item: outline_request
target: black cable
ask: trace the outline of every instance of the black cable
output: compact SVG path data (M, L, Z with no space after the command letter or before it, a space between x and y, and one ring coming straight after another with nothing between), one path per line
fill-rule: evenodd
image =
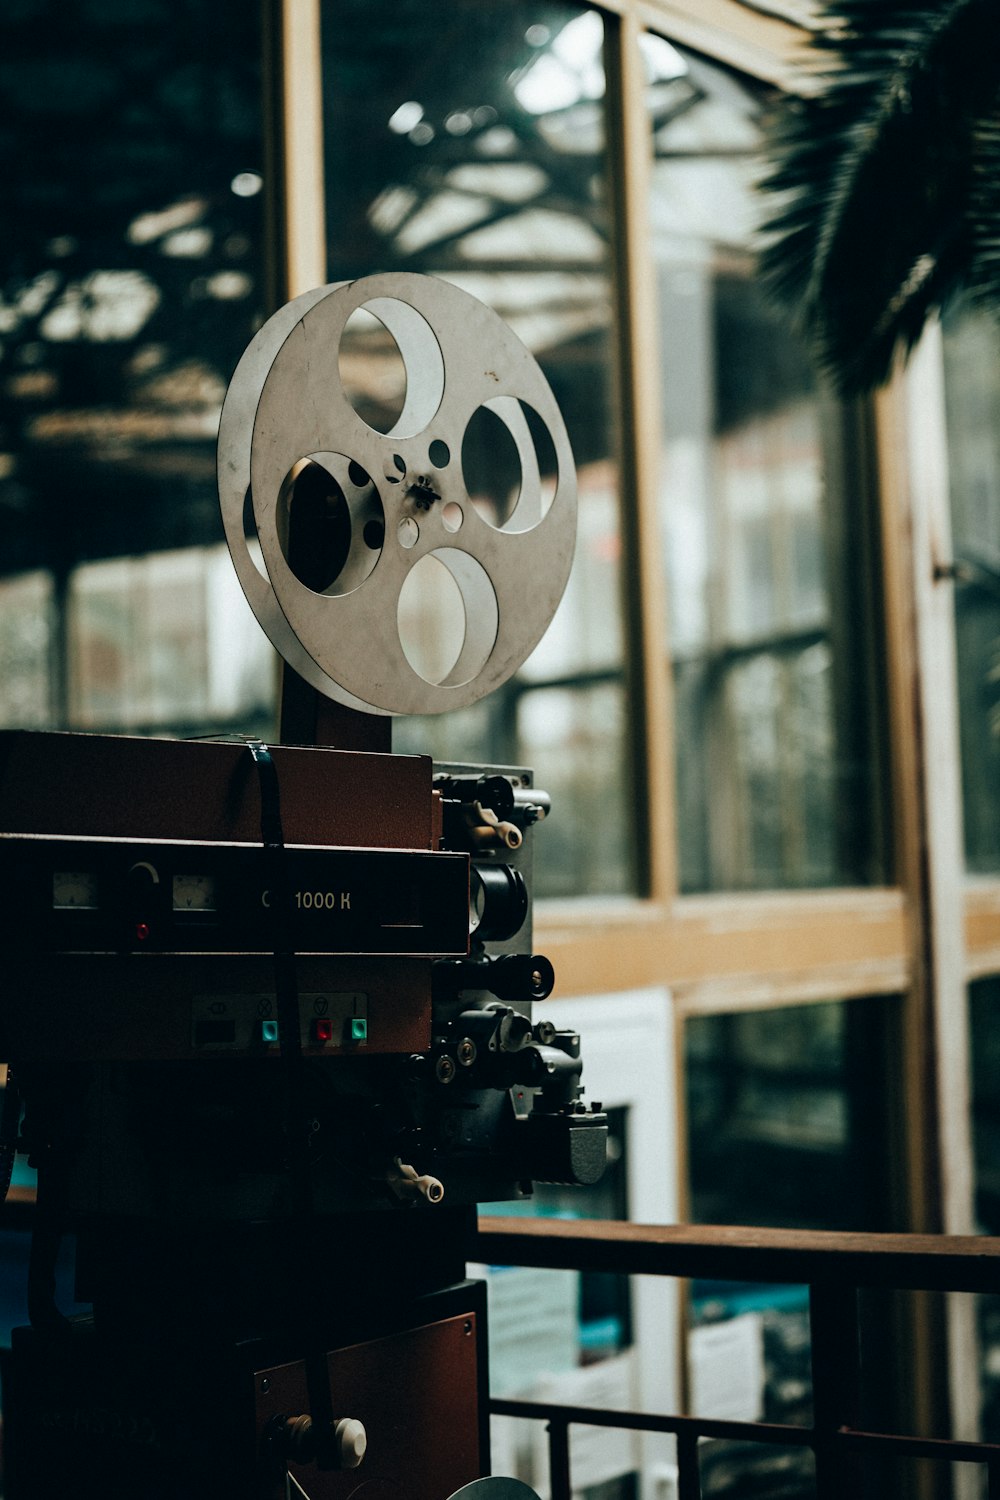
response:
M280 1061L284 1098L284 1117L289 1175L292 1189L294 1216L305 1221L312 1217L313 1206L309 1154L310 1123L303 1108L305 1067L301 1044L298 987L291 923L291 894L281 819L279 782L271 751L262 741L250 739L246 743L258 772L261 806L261 835L267 873L279 1034Z
M262 741L250 739L246 743L258 771L261 802L261 836L266 860L272 925L276 998L279 1023L280 1063L284 1085L284 1107L289 1172L293 1196L293 1233L298 1231L287 1271L293 1285L314 1285L322 1265L322 1249L314 1212L309 1148L310 1120L304 1106L304 1060L301 1043L297 977L291 920L292 899L281 819L278 774L269 749ZM319 1441L318 1464L321 1469L332 1468L333 1412L326 1351L319 1329L311 1319L303 1319L302 1333L307 1345L304 1354L309 1405Z

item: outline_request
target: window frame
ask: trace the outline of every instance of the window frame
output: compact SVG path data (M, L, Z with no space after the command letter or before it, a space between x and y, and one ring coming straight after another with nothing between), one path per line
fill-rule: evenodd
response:
M933 569L947 562L947 497L940 450L932 480L921 484L915 445L934 427L936 351L932 333L911 368L863 410L860 425L870 433L871 494L882 528L879 570L885 605L881 625L887 668L888 799L894 811L895 881L883 887L679 896L676 865L671 688L657 494L659 439L655 275L647 247L651 152L638 45L640 33L651 30L774 85L805 91L811 86L802 65L808 33L789 19L730 0L594 0L607 22L608 128L617 234L618 371L623 437L624 545L634 564L626 603L627 673L637 712L632 774L646 839L641 861L644 896L612 901L540 901L536 916L537 940L556 965L560 996L668 985L677 1026L687 1015L898 992L906 996L900 1060L907 1098L908 1228L959 1232L970 1226L967 1090L964 1030L966 980L1000 966L1000 879L966 881L957 841L957 729L946 661L954 646L950 588ZM325 279L320 0L271 0L272 105L277 130L276 301L293 296Z
M886 389L854 412L861 455L858 478L879 524L879 605L870 614L885 661L886 803L892 808L893 880L883 886L681 896L677 873L673 706L660 514L660 405L656 276L648 248L651 147L638 42L644 32L656 33L771 85L806 91L805 30L769 10L737 0L589 0L606 18L608 135L615 223L616 375L620 405L623 544L632 566L625 592L626 678L635 709L629 771L641 823L640 896L611 900L547 900L537 905L537 946L552 959L557 975L556 1007L571 997L662 990L678 1043L673 1108L683 1127L683 1030L689 1018L873 996L903 997L893 1060L903 1095L901 1139L879 1143L900 1165L905 1181L904 1229L965 1234L973 1229L967 986L971 980L1000 972L1000 876L968 875L963 853L947 458L940 331L930 327L906 370L897 370ZM326 281L320 0L261 0L264 23L266 180L270 299L274 306ZM972 1306L956 1299L950 1311L949 1366L954 1408L961 1419L975 1408ZM913 1386L928 1409L936 1396L925 1340L915 1341ZM686 1174L682 1144L675 1168L682 1200ZM516 690L525 695L546 685L530 681Z

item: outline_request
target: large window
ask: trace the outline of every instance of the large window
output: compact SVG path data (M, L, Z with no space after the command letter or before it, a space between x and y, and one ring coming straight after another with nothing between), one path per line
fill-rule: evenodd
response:
M215 436L226 383L264 308L261 41L258 12L232 0L214 6L146 0L140 5L24 0L0 13L0 169L5 197L0 237L0 663L0 720L4 725L198 730L271 725L275 678L256 650L257 629L241 600L229 601L213 648L206 644L215 600L203 549L223 540L215 484ZM221 689L210 680L221 673L241 690Z
M882 878L865 654L869 565L857 480L846 467L844 416L817 384L804 350L761 291L753 262L762 203L755 190L768 89L656 36L646 36L644 53L654 154L650 214L659 295L663 449L661 496L675 702L679 870L683 891L859 884Z
M544 894L616 894L636 889L637 875L628 790L629 708L623 661L619 435L613 391L614 322L604 23L596 8L523 0L490 8L469 0L433 7L407 0L340 0L323 5L326 191L329 276L334 281L386 270L414 270L450 279L496 308L536 357L553 388L568 428L578 470L580 518L575 571L551 629L520 672L487 703L441 721L413 720L397 725L395 745L455 758L529 765L554 799L555 815L538 844L538 889ZM400 394L403 367L385 329L372 319L347 329L340 362L354 377L353 403L379 431ZM461 436L465 480L476 504L502 514L516 496L519 474L510 436L490 410L478 410Z
M966 857L969 869L980 874L1000 872L1000 377L996 323L986 315L958 309L944 318L943 337L949 473L954 554L957 561L956 630Z

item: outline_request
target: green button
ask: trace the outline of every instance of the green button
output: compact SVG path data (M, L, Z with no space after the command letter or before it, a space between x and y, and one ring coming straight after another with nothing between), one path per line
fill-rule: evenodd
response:
M278 1022L275 1020L265 1020L261 1022L261 1037L263 1042L268 1043L273 1043L277 1042L279 1037Z
M350 1032L351 1040L356 1041L362 1041L367 1039L368 1030L366 1018L360 1017L354 1017L351 1021Z

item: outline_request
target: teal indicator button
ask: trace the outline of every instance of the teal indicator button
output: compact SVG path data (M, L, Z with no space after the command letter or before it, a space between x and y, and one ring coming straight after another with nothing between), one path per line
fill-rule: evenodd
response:
M363 1017L352 1017L350 1024L350 1039L353 1041L363 1041L367 1040L368 1030L367 1019Z
M272 1019L270 1020L263 1020L261 1023L261 1038L264 1043L276 1043L279 1038L279 1033L278 1022Z

